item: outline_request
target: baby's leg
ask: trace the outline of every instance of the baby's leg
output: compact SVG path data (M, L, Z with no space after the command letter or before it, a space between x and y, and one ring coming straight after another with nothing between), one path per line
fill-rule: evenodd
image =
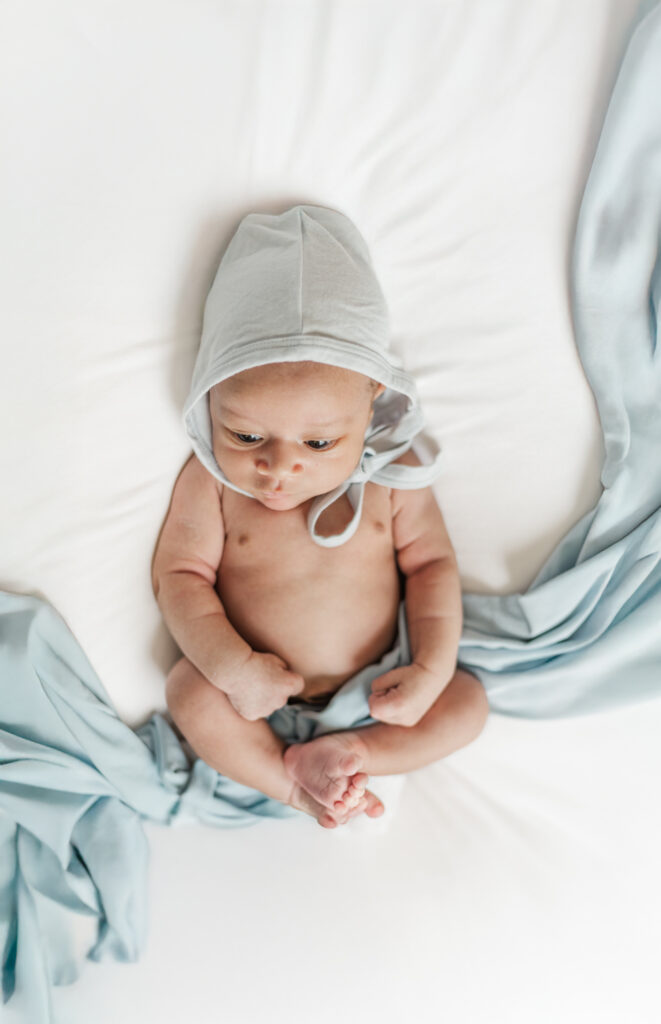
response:
M459 668L450 682L417 725L410 727L379 723L357 729L327 734L307 743L293 745L285 752L284 761L288 773L315 797L324 803L319 781L337 771L340 764L346 764L349 757L353 757L352 765L353 771L376 775L400 774L417 769L442 758L471 742L482 731L488 715L488 705L484 689L477 678ZM341 812L346 804L341 798L328 805Z
M342 794L348 803L342 805L341 813L329 813L328 808L315 801L309 794L301 792L301 787L286 771L282 756L286 745L272 730L266 720L248 721L235 711L225 694L207 680L185 657L172 668L166 683L166 697L169 710L175 723L200 758L221 774L314 816L325 828L344 823L355 814L373 807L377 798L363 789L358 796L344 786Z

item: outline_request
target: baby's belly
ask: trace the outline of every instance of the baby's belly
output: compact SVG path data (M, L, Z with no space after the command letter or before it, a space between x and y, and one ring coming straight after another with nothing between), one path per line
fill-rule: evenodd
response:
M290 585L282 579L277 586L262 585L258 590L247 585L222 587L220 595L231 623L255 650L279 654L292 670L302 675L306 682L305 690L299 696L303 699L332 692L364 666L376 661L393 645L397 617L398 593L395 587L373 589L360 584L359 580L335 581L322 587L317 580L299 579Z
M400 581L388 523L384 530L384 515L375 520L368 512L353 539L335 550L320 548L309 537L303 518L299 533L293 513L288 523L284 513L265 511L266 515L279 518L250 523L242 516L240 532L228 530L216 588L231 623L256 651L275 653L305 679L305 689L298 697L305 699L335 692L343 683L368 664L378 661L392 646L395 637L400 593ZM266 523L273 528L267 532L262 528ZM262 510L250 509L260 516Z

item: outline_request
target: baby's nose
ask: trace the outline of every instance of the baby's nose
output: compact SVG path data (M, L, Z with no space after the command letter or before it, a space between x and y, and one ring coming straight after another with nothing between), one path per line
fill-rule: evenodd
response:
M302 472L303 468L303 461L297 447L271 443L267 446L262 446L256 460L256 467L258 472L263 475L273 476L278 478Z

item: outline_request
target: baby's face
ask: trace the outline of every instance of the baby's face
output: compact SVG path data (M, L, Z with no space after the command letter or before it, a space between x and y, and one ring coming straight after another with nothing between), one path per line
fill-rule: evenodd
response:
M328 492L346 480L357 466L364 446L365 431L372 417L372 402L385 388L361 374L341 368L313 362L268 364L244 371L216 385L209 394L214 453L218 464L229 481L255 497L266 507L275 510L292 509L313 497Z

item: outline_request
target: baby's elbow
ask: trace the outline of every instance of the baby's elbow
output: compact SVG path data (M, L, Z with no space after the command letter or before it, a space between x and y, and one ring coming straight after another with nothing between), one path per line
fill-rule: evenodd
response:
M152 572L152 587L158 606L163 611L165 606L171 606L173 601L177 604L185 603L189 600L199 596L201 590L209 590L214 591L217 575L212 568L204 563L178 560L174 562L168 560L160 563L157 561Z
M156 559L152 570L151 577L152 589L158 606L162 609L162 604L172 589L172 584L176 582L180 586L182 579L182 573L173 568L169 562L163 561Z
M155 558L151 572L151 578L152 590L155 598L158 604L162 583L162 572L161 567Z

